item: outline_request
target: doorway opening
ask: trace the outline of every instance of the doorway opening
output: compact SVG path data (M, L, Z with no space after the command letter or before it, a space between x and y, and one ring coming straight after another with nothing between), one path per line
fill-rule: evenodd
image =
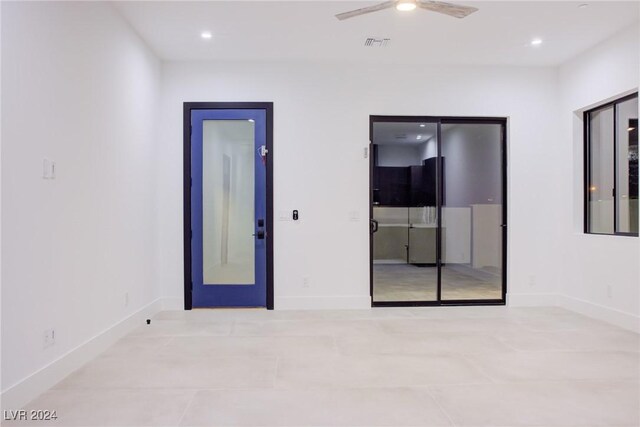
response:
M263 307L273 310L273 103L205 103L184 103L184 289L184 309L223 307Z
M439 305L504 305L506 298L507 189L506 162L506 118L371 116L370 121L370 292L373 306Z

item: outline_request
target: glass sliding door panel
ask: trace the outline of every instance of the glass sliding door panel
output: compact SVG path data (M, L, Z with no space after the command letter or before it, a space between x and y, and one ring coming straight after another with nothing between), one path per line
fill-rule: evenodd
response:
M610 234L614 232L614 175L613 171L614 157L614 108L613 106L591 113L589 133L590 137L589 181L588 194L588 209L589 229L591 233L599 233Z
M636 97L620 103L616 107L616 178L616 232L623 233L638 233L638 101Z
M405 122L376 122L373 126L373 175L372 186L373 218L376 222L377 231L373 232L373 302L384 302L437 301L437 265L436 250L437 246L436 173L435 166L437 151L436 135L437 129L435 123Z
M443 124L441 128L441 144L443 168L442 197L442 214L441 294L442 300L497 300L502 298L502 136L502 125L485 123L461 124Z
M255 187L254 122L246 120L203 120L202 152L202 175L203 279L204 285L247 285L255 283L255 239L253 235L255 228Z

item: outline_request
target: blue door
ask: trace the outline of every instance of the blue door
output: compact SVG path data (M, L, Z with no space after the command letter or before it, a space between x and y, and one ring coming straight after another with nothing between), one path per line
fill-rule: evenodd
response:
M266 307L266 258L267 254L266 211L266 111L256 109L216 109L212 110L191 110L191 171L192 175L191 208L192 238L191 242L192 260L192 307Z

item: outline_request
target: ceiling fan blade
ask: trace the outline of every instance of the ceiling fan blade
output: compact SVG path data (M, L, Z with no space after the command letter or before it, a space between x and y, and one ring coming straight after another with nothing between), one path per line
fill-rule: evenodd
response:
M394 0L386 1L375 5L346 12L335 15L338 20L343 20L361 15L378 11L393 7L397 2Z
M478 9L474 7L464 6L445 2L426 0L418 0L417 5L421 8L459 18L463 18L477 11Z

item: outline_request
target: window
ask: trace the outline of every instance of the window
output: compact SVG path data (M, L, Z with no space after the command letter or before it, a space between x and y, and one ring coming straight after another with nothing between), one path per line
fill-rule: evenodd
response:
M638 95L637 93L585 112L585 182L586 186L585 199L585 233L638 236Z

